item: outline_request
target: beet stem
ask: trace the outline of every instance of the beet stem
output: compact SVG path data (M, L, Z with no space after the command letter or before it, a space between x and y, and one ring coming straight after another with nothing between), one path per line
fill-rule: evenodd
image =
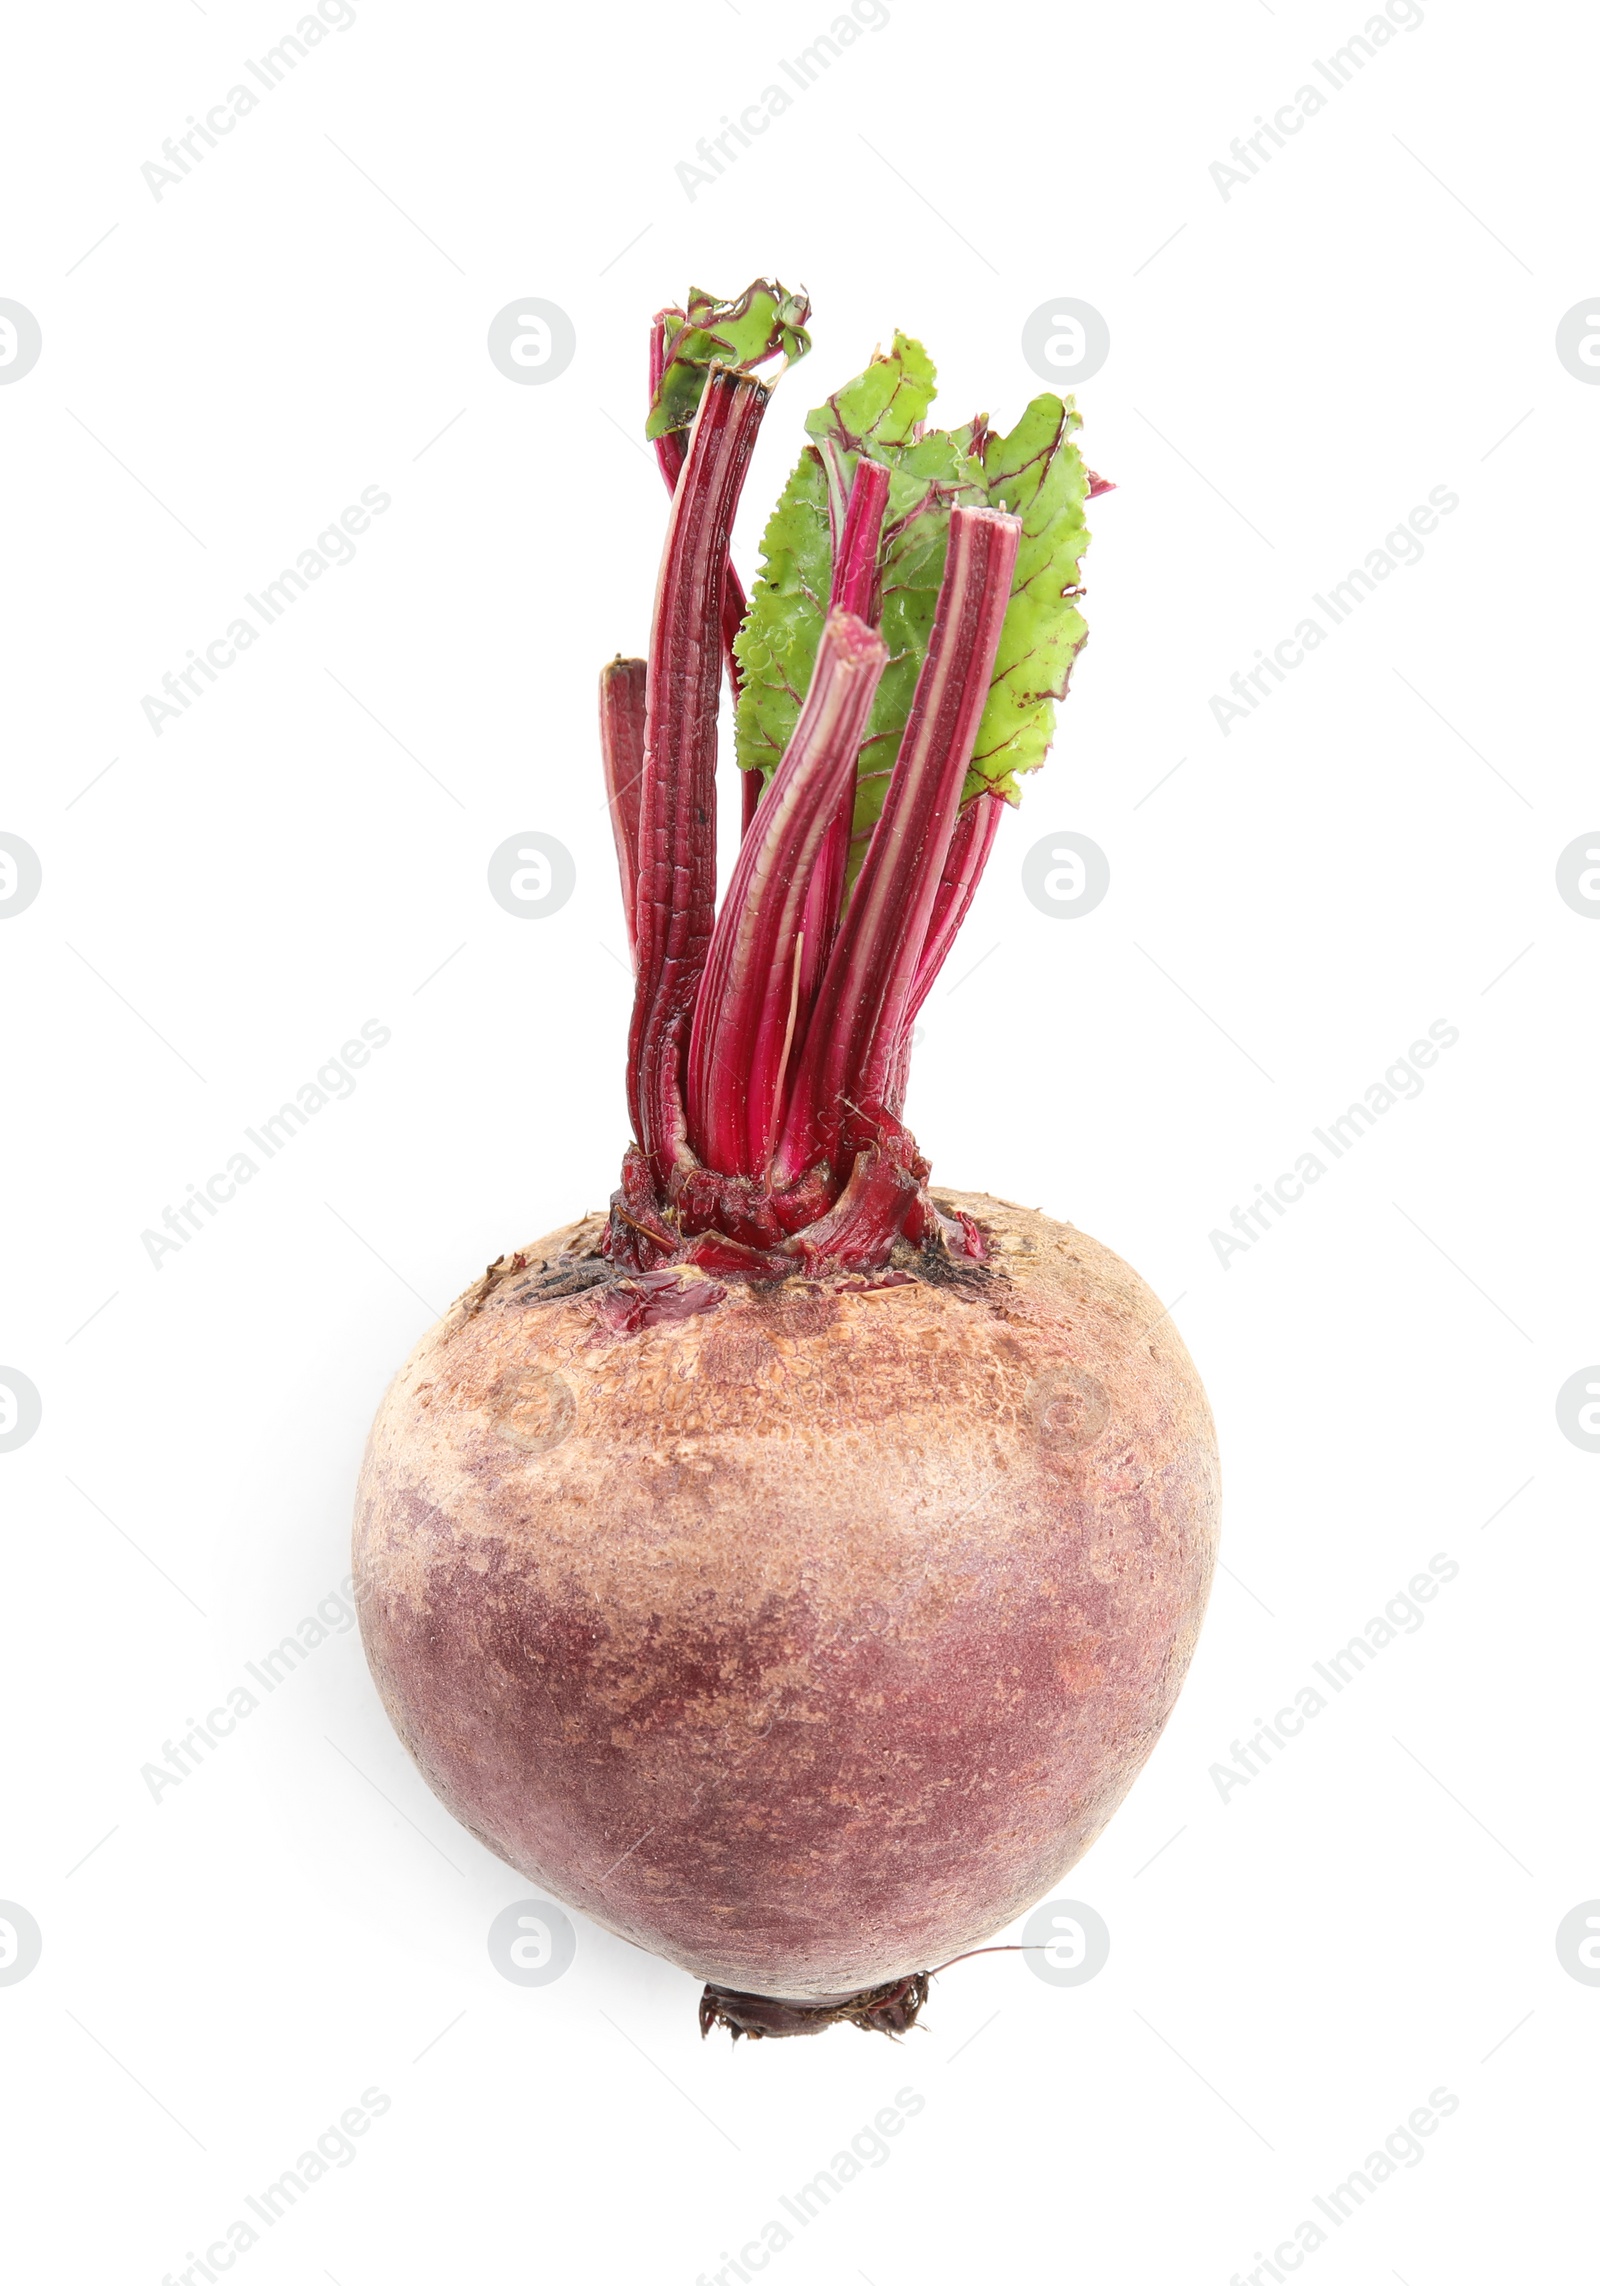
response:
M833 569L830 608L849 612L874 626L879 621L878 586L880 541L889 488L888 466L861 456L857 461L843 529Z
M721 628L725 668L731 700L736 706L743 686L734 646L748 609L747 597L730 557L726 566L721 604ZM688 448L684 432L675 429L654 440L653 451L669 494L675 493ZM649 401L654 402L665 364L665 332L667 316L680 317L682 312L662 310L653 318L650 344ZM745 831L761 790L759 772L753 792L747 783L743 789L742 823Z
M711 937L715 908L717 715L722 667L719 639L730 530L769 391L761 379L718 367L708 376L673 499L657 588L650 649L639 837L636 994L629 1040L629 1106L635 1133L661 1188L684 1149L683 1066L693 1008Z
M991 509L962 507L952 511L948 548L931 635L884 805L823 977L788 1104L775 1168L780 1180L792 1180L820 1154L835 1158L846 1126L846 1097L869 1108L884 1102L897 1070L904 1020L957 818L958 804L987 696L1018 547L1020 519Z
M941 874L926 937L907 1004L906 1023L914 1021L944 963L967 916L991 852L1005 804L1003 796L985 792L974 797L960 812Z
M748 833L763 792L764 780L762 771L757 766L740 770L741 784L741 837Z
M941 874L927 933L903 1016L895 1068L884 1102L897 1117L903 1108L908 1071L911 1033L920 1012L967 917L990 855L1005 805L1002 795L983 793L973 798L960 812Z
M825 624L806 699L793 734L738 857L713 935L695 1008L688 1060L688 1130L691 1147L704 1165L728 1175L765 1175L781 1112L780 1089L792 1039L803 914L818 850L838 808L842 788L852 785L862 736L888 653L881 637L850 613L832 612Z
M619 655L603 668L600 680L600 729L604 777L620 873L625 922L630 953L635 947L640 812L644 750L647 664L644 659L624 659Z
M912 1034L916 1020L967 916L992 848L1004 803L1001 795L979 794L961 810L942 872L926 937L904 1013L897 1048L884 1097L885 1107L897 1118L902 1114L908 1080Z
M890 483L887 466L862 457L857 462L832 577L832 608L848 610L874 627L880 615L879 568L883 521ZM856 773L842 789L835 815L813 871L804 917L805 950L799 980L799 1003L809 1013L835 940L841 912L858 788Z

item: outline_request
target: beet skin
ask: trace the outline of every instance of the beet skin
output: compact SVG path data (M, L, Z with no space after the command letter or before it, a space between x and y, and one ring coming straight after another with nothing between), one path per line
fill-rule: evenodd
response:
M986 1231L985 1269L873 1286L858 1278L751 1286L683 1271L661 1311L599 1256L600 1217L567 1227L502 1263L424 1337L387 1392L369 1441L358 1500L354 1561L367 1654L390 1718L431 1786L457 1819L534 1884L622 1936L731 1991L801 2000L848 1994L926 1969L986 1939L1048 1893L1102 1830L1158 1739L1190 1660L1213 1569L1219 1493L1212 1416L1185 1347L1155 1297L1120 1259L1075 1229L982 1195L939 1195Z

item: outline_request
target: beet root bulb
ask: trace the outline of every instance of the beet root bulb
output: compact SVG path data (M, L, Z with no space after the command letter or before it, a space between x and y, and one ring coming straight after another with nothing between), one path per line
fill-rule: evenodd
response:
M987 1196L938 1193L937 1206L983 1232L982 1263L902 1247L887 1274L740 1284L692 1267L632 1274L602 1255L603 1218L592 1216L502 1260L423 1338L388 1390L371 1433L358 1496L354 1562L367 1656L394 1727L442 1803L485 1845L558 1900L714 1986L723 1998L847 2006L979 1944L1047 1894L1097 1837L1148 1756L1174 1703L1194 1645L1212 1574L1220 1486L1212 1416L1183 1342L1153 1294L1119 1258L1077 1230ZM748 2008L752 2034L797 2028Z

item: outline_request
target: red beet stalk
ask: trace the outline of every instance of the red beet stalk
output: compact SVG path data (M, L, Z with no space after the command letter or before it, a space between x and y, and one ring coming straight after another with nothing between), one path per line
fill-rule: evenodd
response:
M961 811L942 870L924 945L918 962L903 1021L907 1028L914 1022L966 919L990 855L1005 806L1003 796L985 791L972 799Z
M903 1018L895 1070L884 1102L897 1118L902 1111L907 1081L912 1028L967 916L994 843L1005 803L998 794L981 793L962 807L942 871L927 935Z
M762 772L758 767L740 771L741 823L741 834L748 832L762 797L764 781Z
M802 920L818 851L846 791L853 792L858 752L888 651L880 637L856 615L835 609L825 624L804 706L752 830L745 837L712 939L688 1048L688 1140L703 1164L725 1175L765 1176L777 1130L783 1078L799 1014L799 962Z
M600 682L600 728L604 777L617 854L629 951L635 947L639 830L645 730L647 661L617 657L603 669Z
M879 554L889 487L888 467L861 457L857 462L832 579L831 608L847 610L874 626L879 618ZM800 1007L809 1012L836 937L841 910L857 793L855 776L841 792L838 807L815 866L804 915L804 938L798 990Z
M730 560L726 566L721 605L721 628L730 698L737 704L741 685L734 645L748 608L743 586ZM675 492L688 447L683 431L670 431L653 442L656 459L669 493ZM655 401L665 363L665 322L668 312L662 311L652 321L649 376L650 403ZM746 827L762 788L760 774L755 772L753 789L748 782L743 787L744 821Z
M734 643L748 609L744 588L730 558L725 570L721 609L721 628L728 687L732 702L737 705L742 685ZM686 439L681 431L671 431L654 441L655 457L669 493L675 492L686 454ZM649 387L651 403L655 400L665 363L665 325L668 312L662 311L653 319L650 344ZM762 794L763 780L760 770L741 772L741 834L747 833Z
M906 1015L957 818L959 800L987 696L1020 536L1020 519L989 508L958 507L952 512L947 556L929 642L885 802L820 987L789 1104L775 1164L778 1180L792 1180L817 1159L866 1141L893 1087Z
M848 612L874 626L879 618L879 551L889 487L889 468L864 456L857 459L843 530L835 556L829 608Z
M684 1148L683 1070L692 1013L713 928L716 880L715 775L723 597L732 522L769 392L761 380L718 367L708 376L673 499L657 588L647 678L647 706L638 845L636 992L628 1055L630 1110L635 1133L660 1188Z

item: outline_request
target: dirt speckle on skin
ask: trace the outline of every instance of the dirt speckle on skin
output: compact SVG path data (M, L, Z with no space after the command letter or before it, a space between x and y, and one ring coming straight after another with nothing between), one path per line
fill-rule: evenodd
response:
M379 1409L363 1470L354 1555L368 1658L398 1732L451 1812L528 1878L619 1933L731 1991L797 2000L879 1986L975 1945L1049 1891L1101 1830L1159 1736L1191 1654L1211 1577L1219 1500L1214 1430L1193 1366L1161 1304L1126 1265L1078 1231L983 1196L940 1195L984 1225L993 1265L981 1285L808 1283L730 1290L714 1309L600 1338L597 1216L519 1250L523 1269L480 1281L419 1344ZM528 1307L520 1283L589 1273Z

